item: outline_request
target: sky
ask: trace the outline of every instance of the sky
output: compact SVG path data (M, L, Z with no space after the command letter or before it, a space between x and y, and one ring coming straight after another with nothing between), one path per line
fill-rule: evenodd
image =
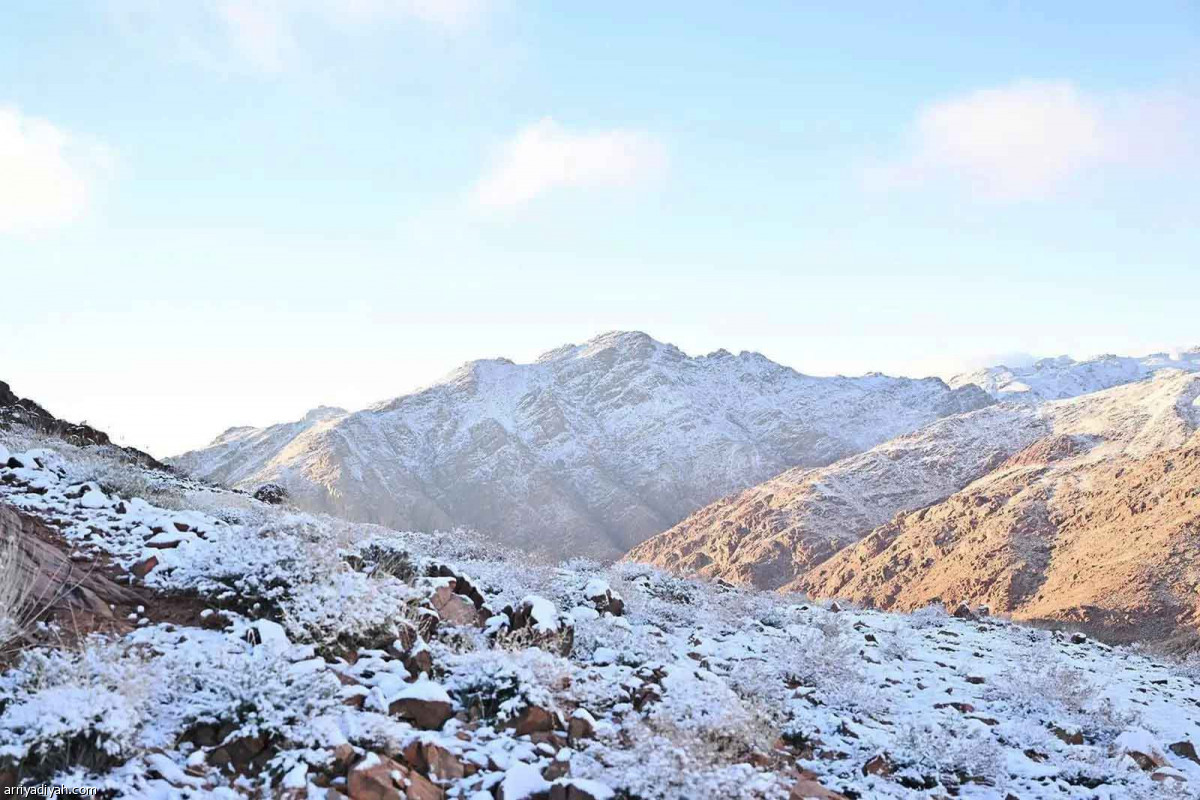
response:
M808 374L943 374L1042 355L1140 354L1200 344L1200 7L1193 2L643 3L562 4L497 0L92 0L17 0L0 6L0 378L64 418L86 421L161 457L202 445L228 426L294 420L319 403L357 408L424 386L469 359L503 356L519 361L611 329L641 329L690 353L754 350Z

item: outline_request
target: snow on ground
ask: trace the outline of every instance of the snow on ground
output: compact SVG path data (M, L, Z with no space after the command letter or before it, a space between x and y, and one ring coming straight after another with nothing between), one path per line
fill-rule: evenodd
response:
M0 676L0 778L103 786L116 797L374 797L380 781L419 797L780 798L806 796L803 776L849 798L1107 798L1195 796L1200 784L1200 697L1194 672L1144 653L989 618L959 619L934 608L910 616L827 608L797 598L686 581L634 563L605 568L585 560L547 567L483 545L469 535L404 533L266 506L244 496L113 463L72 448L21 449L9 442L0 468L0 500L53 524L84 558L103 556L128 569L156 563L135 586L166 608L173 596L199 597L209 606L198 626L168 619L123 634L25 649Z

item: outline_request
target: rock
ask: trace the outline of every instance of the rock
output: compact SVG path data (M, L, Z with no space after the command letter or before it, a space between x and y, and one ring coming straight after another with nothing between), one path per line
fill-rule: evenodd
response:
M1068 745L1084 745L1084 738L1082 732L1077 730L1070 732L1063 728L1058 726L1051 726L1050 730L1055 736Z
M580 779L560 778L555 781L550 790L549 800L609 800L615 796L614 792L606 786L596 781Z
M584 590L585 595L595 610L602 614L609 613L615 616L623 616L624 606L623 599L617 594L613 592L607 581L601 578L594 578L589 581Z
M1200 765L1200 759L1195 748L1190 741L1184 740L1167 745L1168 749L1174 754L1192 761Z
M595 732L595 719L589 712L582 708L577 708L568 722L568 741L573 746L579 741L592 738Z
M288 494L285 488L281 485L277 483L265 483L258 487L253 494L254 499L270 504L275 505L281 504L287 498Z
M1084 634L1079 632L1074 632L1070 637L1070 642L1073 644L1083 644L1088 641L1088 637Z
M973 620L977 619L976 615L971 609L967 603L963 602L958 605L953 613L953 616L960 619Z
M130 568L130 572L139 579L144 579L152 570L158 566L160 560L155 556L151 556L137 562Z
M389 713L409 721L417 727L427 730L439 730L453 714L452 701L441 685L422 677L417 682L410 684L389 703Z
M478 766L464 760L458 755L436 743L415 740L406 747L403 753L404 760L415 769L431 778L457 780L475 773Z
M526 735L541 732L549 732L555 729L555 717L550 711L535 705L530 705L521 711L514 721L514 728L517 736Z
M985 678L981 676L971 675L973 676L967 676L965 679L967 683L975 685L980 685L985 683Z
M836 600L831 602L828 608L829 612L837 613L842 611L842 606Z
M1150 779L1155 782L1179 785L1186 783L1186 776L1178 770L1168 767L1162 767L1154 770L1150 776Z
M815 774L801 769L799 776L792 786L787 800L846 800L846 796L828 789L819 782Z
M472 601L468 598L455 592L452 584L438 587L430 597L430 602L442 622L462 626L471 625L476 626L480 625L479 613Z
M364 758L351 768L347 777L347 787L350 800L443 800L444 792L419 773L389 758L369 752Z
M863 775L889 776L895 771L895 767L886 754L880 754L873 757L866 762L861 769Z

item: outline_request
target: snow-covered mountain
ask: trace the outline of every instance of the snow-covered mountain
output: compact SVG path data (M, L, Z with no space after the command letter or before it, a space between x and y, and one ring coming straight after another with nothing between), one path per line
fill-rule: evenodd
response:
M1197 627L1200 547L1195 538L1200 509L1200 374L1166 369L1145 380L1042 405L1007 403L936 421L922 429L820 469L796 469L699 510L669 530L637 546L624 558L683 573L909 611L934 601L981 603L1022 618L1068 620L1114 637L1165 637Z
M615 557L712 500L791 468L825 465L943 417L986 406L992 400L975 385L952 388L936 378L917 380L872 374L857 378L805 376L755 353L718 352L693 358L642 333L613 333L550 351L529 365L501 359L470 362L426 389L354 413L320 408L297 422L263 428L236 428L225 432L208 447L170 460L195 476L247 488L269 481L282 483L301 507L401 528L442 529L466 525L506 543L559 556Z
M1031 405L997 404L970 413L943 418L921 429L821 468L793 468L765 482L707 505L670 529L634 547L623 559L650 564L684 574L701 576L774 590L801 576L843 548L854 543L899 512L921 507L942 499L999 465L1009 456L1049 433L1051 427Z
M1143 381L1044 406L1040 412L1054 432L939 503L894 518L786 588L904 610L920 607L932 599L984 603L1022 619L1067 621L1116 638L1163 638L1200 628L1200 539L1200 375L1174 371Z
M982 388L999 401L1031 403L1069 398L1144 379L1162 369L1177 369L1189 372L1200 371L1200 346L1175 354L1157 353L1142 357L1103 355L1079 361L1066 356L1041 359L1027 367L1011 368L1003 365L990 367L953 377L948 382L953 388L974 384Z

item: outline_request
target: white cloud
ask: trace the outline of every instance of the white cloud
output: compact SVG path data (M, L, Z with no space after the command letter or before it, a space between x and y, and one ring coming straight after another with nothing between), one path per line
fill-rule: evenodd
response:
M14 106L0 106L0 233L31 232L60 226L78 217L87 208L98 174L110 166L111 158L106 149L83 137L76 136L43 119L26 115Z
M560 188L633 187L654 179L662 173L666 165L665 149L656 138L645 132L624 129L579 133L568 131L551 118L545 118L521 130L503 146L494 165L476 184L472 195L479 204L491 207L510 207L524 204L545 193Z
M1196 127L1195 101L1186 95L1156 92L1103 95L1087 94L1069 81L1022 81L1003 87L979 90L928 105L919 111L911 129L910 154L898 162L868 172L870 183L890 188L924 184L947 179L962 183L979 195L1008 200L1044 196L1102 168L1121 167L1139 169L1163 167L1173 159L1194 156L1193 138L1200 135Z

